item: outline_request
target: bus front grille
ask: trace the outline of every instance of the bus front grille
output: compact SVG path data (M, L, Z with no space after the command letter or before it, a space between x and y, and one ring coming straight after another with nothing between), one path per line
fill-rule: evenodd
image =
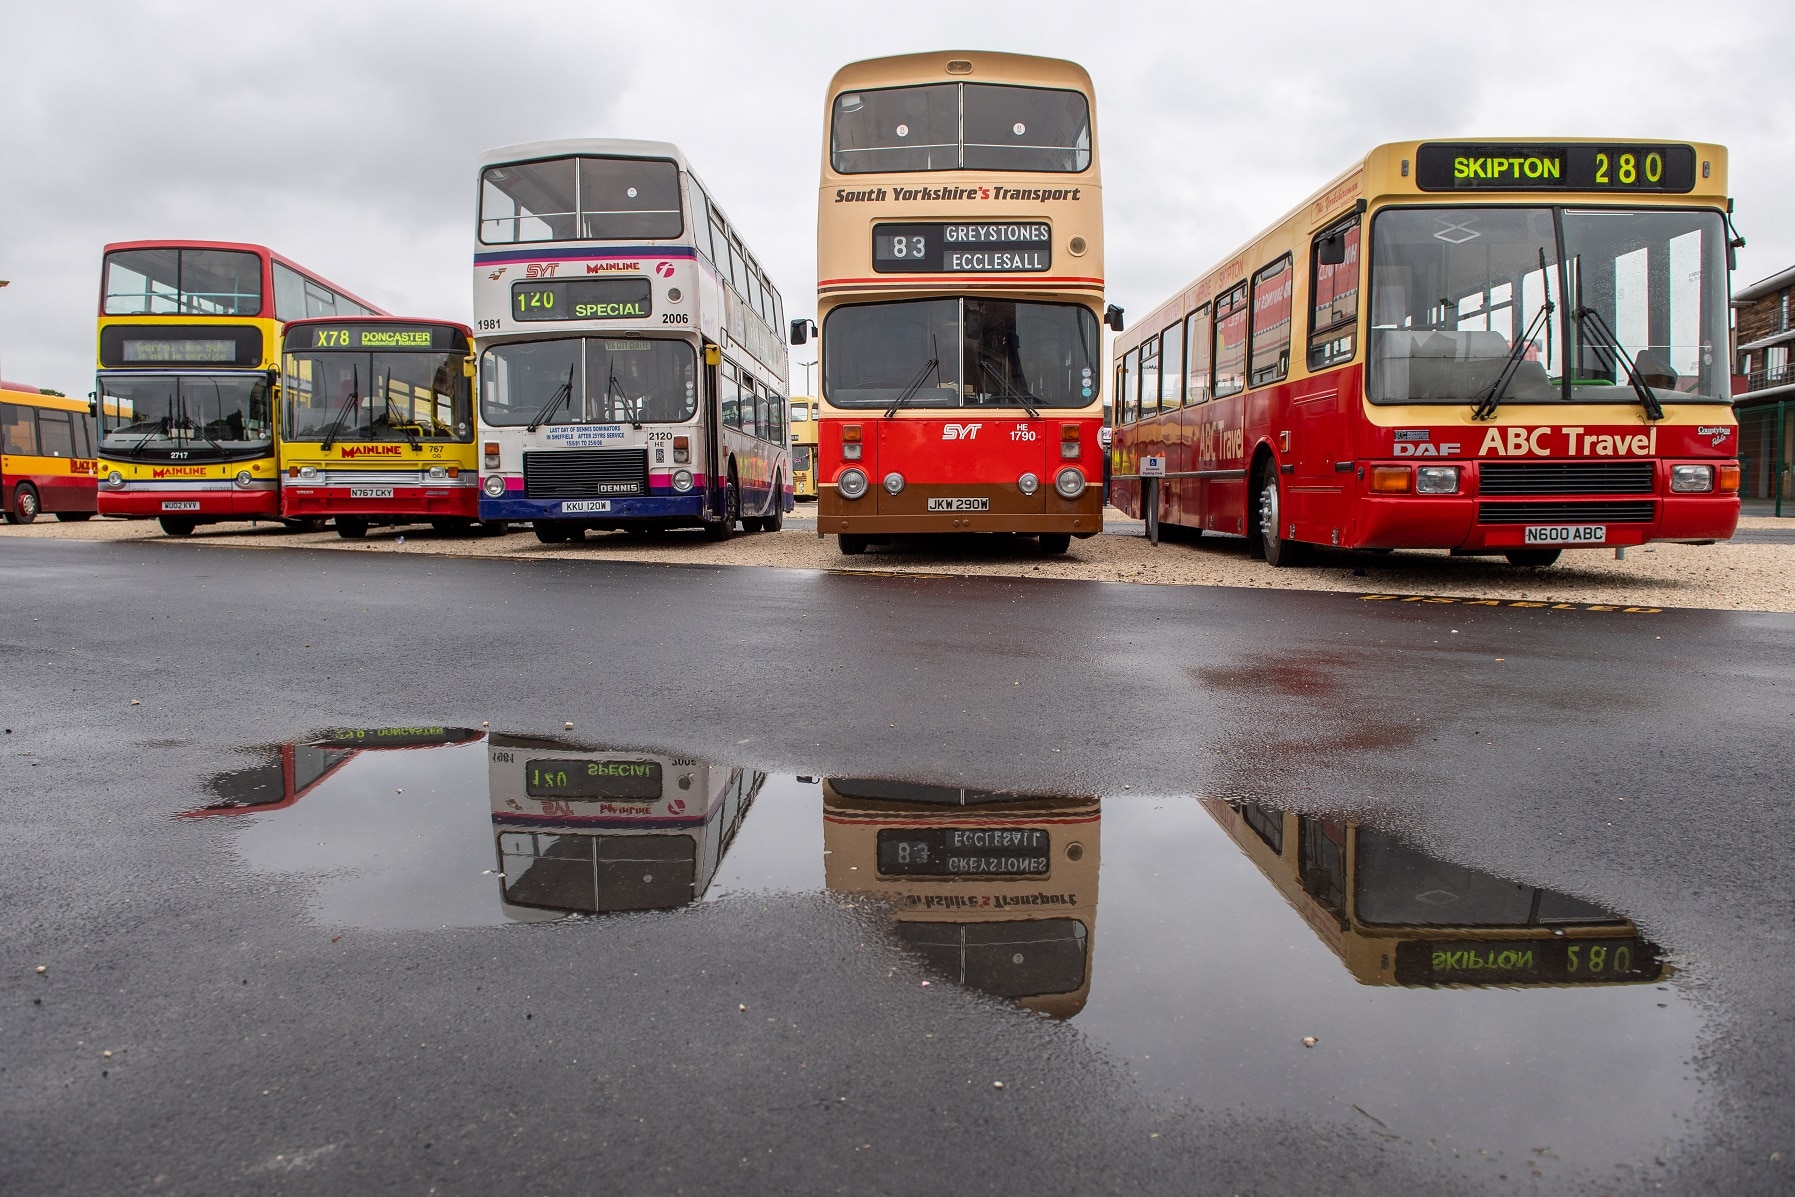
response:
M1541 462L1537 461L1485 462L1479 465L1479 494L1491 495L1652 494L1654 482L1655 463L1649 459L1605 462Z
M1586 502L1483 502L1479 503L1478 524L1485 525L1542 524L1608 524L1651 523L1655 508L1651 501Z
M597 449L528 452L523 455L526 496L531 499L574 499L646 494L648 487L647 449Z

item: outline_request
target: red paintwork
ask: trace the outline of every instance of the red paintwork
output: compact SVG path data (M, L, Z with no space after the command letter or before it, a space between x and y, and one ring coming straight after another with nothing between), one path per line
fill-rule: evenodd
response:
M189 519L226 518L279 518L279 493L273 489L258 490L202 491L113 492L101 487L98 496L99 514L143 518L158 518L164 516ZM164 501L200 501L199 510L165 511L160 504Z
M1141 483L1121 476L1137 474L1140 455L1165 455L1167 475L1213 470L1206 478L1166 478L1160 485L1162 522L1229 533L1249 532L1250 476L1255 463L1265 456L1281 471L1283 520L1296 525L1294 540L1356 548L1431 548L1496 549L1522 546L1522 525L1477 525L1478 471L1480 461L1595 461L1652 459L1658 463L1653 495L1491 495L1483 500L1602 501L1654 500L1658 514L1655 523L1610 524L1606 545L1636 544L1658 539L1724 539L1734 532L1740 510L1737 494L1672 494L1667 487L1670 467L1681 462L1736 463L1738 440L1730 410L1717 403L1712 424L1648 426L1643 420L1616 426L1579 425L1577 407L1552 409L1552 423L1509 425L1513 409L1491 424L1413 425L1428 434L1427 442L1397 442L1395 428L1371 424L1361 405L1362 364L1165 413L1113 429L1111 502L1132 515L1141 515ZM1375 464L1458 464L1463 470L1459 495L1386 495L1370 492L1368 474ZM1574 454L1566 430L1581 428ZM1336 470L1341 462L1354 463L1350 472Z
M288 517L364 516L374 518L460 518L478 520L478 486L394 487L395 495L390 499L352 498L350 486L301 486L286 480L280 490L281 514Z

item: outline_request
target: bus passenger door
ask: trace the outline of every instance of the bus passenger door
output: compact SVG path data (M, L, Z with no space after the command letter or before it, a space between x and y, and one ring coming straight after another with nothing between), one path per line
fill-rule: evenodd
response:
M719 376L720 362L720 348L706 341L703 346L704 424L705 455L704 460L706 504L709 514L718 515L725 511L726 501L719 478L722 472L722 445L721 392Z

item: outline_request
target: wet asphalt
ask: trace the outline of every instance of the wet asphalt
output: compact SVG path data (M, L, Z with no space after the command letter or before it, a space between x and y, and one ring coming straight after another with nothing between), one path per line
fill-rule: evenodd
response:
M1788 1191L1795 1144L1794 965L1795 617L1752 613L1515 608L1317 593L551 561L516 562L142 544L10 541L0 561L13 600L1 618L0 779L0 1192L1143 1192ZM1522 1143L1454 1154L1366 1119L1317 1115L1284 1059L1254 1101L1210 1100L1196 1056L1175 1086L1151 1084L1108 1038L928 978L874 909L836 894L763 890L676 911L521 926L397 930L327 924L308 913L319 879L246 866L233 828L172 817L204 801L206 779L245 764L246 750L336 727L481 725L674 751L782 774L876 776L1104 797L1107 822L1123 807L1209 795L1363 820L1438 858L1619 911L1669 954L1673 999L1699 1021L1680 1057L1677 1141L1638 1155L1555 1169ZM1221 918L1219 890L1180 889L1168 928ZM1573 1142L1615 1115L1596 1107L1565 1115L1560 1142ZM1194 1004L1181 1016L1224 1037L1230 1011Z

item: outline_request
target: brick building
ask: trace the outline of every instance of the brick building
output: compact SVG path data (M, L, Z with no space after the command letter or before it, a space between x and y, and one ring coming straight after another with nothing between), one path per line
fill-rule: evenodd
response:
M1795 369L1790 360L1795 338L1795 266L1734 292L1734 406L1740 426L1740 452L1743 471L1741 494L1745 500L1771 500L1778 514L1795 514L1795 488L1791 482L1791 460L1795 455Z

